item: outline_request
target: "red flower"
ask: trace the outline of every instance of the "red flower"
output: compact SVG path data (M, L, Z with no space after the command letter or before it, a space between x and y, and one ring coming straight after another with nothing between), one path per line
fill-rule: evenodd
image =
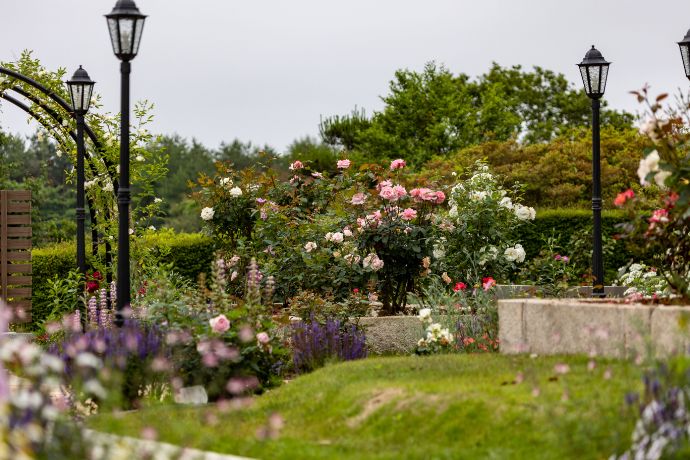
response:
M91 280L86 282L86 288L87 292L92 293L93 293L98 290L99 286L99 283L96 281Z
M676 201L680 198L677 192L672 192L666 197L665 202L667 210L668 209L672 209L675 205Z
M491 277L484 277L482 281L482 286L485 291L489 291L492 287L496 285L496 281Z
M467 346L475 342L475 341L473 338L469 337L465 337L463 340L464 347L465 346Z
M635 195L633 189L629 189L619 194L618 194L614 200L614 205L619 206L623 206L628 199L632 199Z
M91 277L95 280L103 280L103 278L102 274L98 271L94 271L91 275Z
M466 285L466 284L462 282L457 282L453 288L454 293L455 292L457 292L461 290L465 290L467 286Z
M668 222L668 211L665 209L659 209L654 211L652 217L648 219L650 223L659 223Z
M353 291L354 294L358 294L359 293L359 289L358 288L354 288Z

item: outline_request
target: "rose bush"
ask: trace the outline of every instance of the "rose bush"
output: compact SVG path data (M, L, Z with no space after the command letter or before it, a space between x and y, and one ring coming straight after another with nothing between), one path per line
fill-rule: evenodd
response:
M512 237L514 229L535 218L535 210L520 203L518 189L507 190L503 188L484 162L477 162L470 176L465 180L460 181L453 186L450 193L448 214L437 224L439 239L435 260L441 271L448 272L451 276L468 281L472 284L489 274L505 282L525 259L525 251L520 243Z

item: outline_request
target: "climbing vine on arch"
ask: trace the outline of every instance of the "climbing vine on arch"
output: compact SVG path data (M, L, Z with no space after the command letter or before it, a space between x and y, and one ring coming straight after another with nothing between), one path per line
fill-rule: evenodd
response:
M117 241L117 204L114 192L119 174L119 114L105 111L100 96L95 91L86 122L96 136L96 144L86 137L86 191L97 217L98 232L111 241ZM135 102L130 130L130 177L132 189L132 207L130 227L136 232L149 226L153 217L160 213L161 203L154 195L153 185L166 176L168 157L162 149L154 147L154 137L148 128L153 119L153 105L147 101ZM0 74L0 92L12 92L13 96L21 97L38 119L40 132L53 140L56 146L56 156L67 155L74 166L76 162L76 145L69 133L76 131L75 122L70 112L53 98L26 82L5 74ZM68 78L66 69L49 70L28 51L24 51L18 60L10 62L0 62L0 66L34 80L42 85L51 93L65 101L70 101L64 82ZM73 166L65 174L67 184L75 185L76 174Z

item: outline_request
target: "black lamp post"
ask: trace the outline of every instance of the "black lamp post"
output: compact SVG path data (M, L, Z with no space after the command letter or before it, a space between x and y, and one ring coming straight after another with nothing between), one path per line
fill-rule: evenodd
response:
M114 53L121 61L121 88L120 159L120 177L117 195L118 207L118 235L117 300L115 324L121 326L124 320L123 311L130 303L129 216L130 195L129 162L130 151L129 144L129 80L131 68L130 61L137 55L146 16L141 14L133 0L118 0L111 13L106 15L111 40Z
M600 99L605 91L608 70L610 63L605 60L600 52L593 46L585 55L582 62L578 64L587 96L592 100L593 182L592 199L593 221L593 256L592 265L594 278L592 296L600 298L605 297L602 241L601 218L602 203L601 192L600 143Z
M77 179L76 219L77 227L77 264L80 272L85 276L86 270L85 227L85 191L84 186L85 180L84 161L85 155L84 132L85 125L84 118L89 109L94 86L95 82L90 79L88 73L80 66L69 81L66 82L71 99L73 111L76 119L77 131L77 165L76 163Z
M685 74L688 79L690 79L690 29L686 34L682 41L678 42L682 58Z

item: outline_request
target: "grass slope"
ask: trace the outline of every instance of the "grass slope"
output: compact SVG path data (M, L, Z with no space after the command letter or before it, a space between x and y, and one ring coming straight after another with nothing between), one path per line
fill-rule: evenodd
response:
M127 414L102 415L91 420L91 428L137 437L147 427L156 428L160 440L207 450L266 459L342 458L347 459L573 459L604 458L624 448L629 441L634 416L623 404L625 392L640 389L640 368L621 361L599 362L593 371L588 371L586 357L541 357L490 355L447 355L431 357L387 357L332 365L286 384L255 399L251 405L242 409L220 410L214 405L199 408L159 406ZM266 426L269 415L277 413L284 419L284 427L276 439L260 440L256 432ZM568 363L571 371L561 376L553 370L557 363ZM518 373L524 374L524 382L515 382Z

